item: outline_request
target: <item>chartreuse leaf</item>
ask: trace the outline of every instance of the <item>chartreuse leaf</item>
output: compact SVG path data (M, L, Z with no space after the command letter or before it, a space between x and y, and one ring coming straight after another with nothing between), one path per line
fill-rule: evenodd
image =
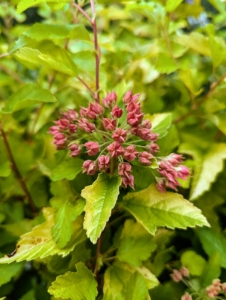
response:
M155 67L157 71L161 72L159 73L164 73L169 74L176 71L178 67L177 66L173 59L171 58L169 54L164 53L160 53L158 56Z
M0 259L0 263L10 263L16 261L30 260L47 257L47 256L56 254L60 255L65 256L72 251L77 244L81 242L86 239L85 233L82 227L83 218L79 217L73 223L73 233L71 238L69 242L65 248L61 249L59 248L53 239L51 233L51 229L54 224L54 208L44 208L43 210L46 220L47 221L33 228L33 230L21 236L21 238L16 247L16 250L9 256L4 257Z
M63 275L58 276L54 282L51 285L47 291L56 298L70 299L75 300L95 300L98 293L97 290L97 283L92 272L81 262L76 264L77 272L68 272Z
M152 236L145 230L143 226L138 223L128 219L125 223L121 236L120 243L117 254L118 259L129 264L130 265L135 267L141 265L143 261L147 259L156 248L156 244L152 240Z
M218 232L215 231L209 228L201 228L197 230L197 232L203 247L205 251L209 256L210 257L216 252L218 252L220 254L221 262L221 266L224 268L226 268L226 255L225 257L226 249L226 238L222 233Z
M5 162L0 164L0 177L8 177L11 173L11 171L10 162L8 161Z
M149 186L149 187L143 190L138 192L128 193L123 199L122 206L126 209L136 218L138 222L142 224L151 234L155 233L158 226L165 226L171 228L184 228L198 226L209 225L205 217L200 213L202 212L191 203L183 198L180 194L170 192L160 193L153 184Z
M201 275L200 280L201 287L205 288L211 284L214 279L219 278L221 271L221 267L220 269L221 263L221 258L219 252L215 252L210 258L208 262L205 265L203 271Z
M72 235L73 231L73 221L81 214L83 210L85 205L85 201L82 199L78 200L75 206L70 203L69 201L65 201L65 199L59 199L53 199L53 201L51 201L52 206L56 207L57 211L55 215L55 223L51 230L53 238L57 245L61 248L65 247L69 241Z
M146 119L150 120L152 124L152 128L151 130L156 133L159 134L159 138L160 138L164 137L167 133L172 121L172 117L171 113L163 113L159 114L154 114L153 116L147 115L145 115L145 119Z
M143 266L139 267L137 267L136 270L144 277L146 284L147 288L150 289L154 288L155 287L159 284L159 282L155 275L150 272L150 270Z
M143 300L147 299L148 292L145 281L143 277L140 273L136 271L130 277L125 287L125 293L124 291L125 298L123 299L138 300Z
M202 92L201 85L203 83L198 80L199 76L196 70L193 70L189 68L190 69L184 70L180 70L179 73L180 78L185 85L188 89L190 91L195 95L199 95Z
M12 263L14 264L6 265L0 265L0 286L1 286L8 282L15 276L20 272L24 265L24 263Z
M226 135L226 118L225 114L216 113L212 115L208 115L207 118L209 120L214 124L215 124L218 129L223 133Z
M97 243L96 242L105 226L110 216L112 208L115 206L118 196L119 192L119 188L121 184L121 178L117 176L110 176L105 173L99 174L97 179L91 186L87 186L81 193L82 197L86 199L84 227L87 231L87 235L93 243Z
M198 255L195 251L191 250L188 250L184 252L181 257L181 261L182 265L188 269L190 274L196 276L200 276L202 273L206 263L206 261L202 256Z
M56 3L65 2L65 3L67 2L71 2L71 0L21 0L18 5L17 10L18 13L21 13L26 10L26 9L44 2Z
M26 47L20 48L17 52L16 50L15 56L19 61L23 62L29 66L39 66L41 65L59 72L66 74L70 76L77 76L77 68L73 61L67 52L67 51L53 44L49 43L49 51L47 45L43 46L39 46L39 49L37 49Z
M73 25L51 24L45 24L37 23L24 32L24 35L32 39L39 41L47 39L53 40L56 39L64 39L69 38L76 39L74 38L85 40L89 40L89 34L84 25L80 24Z
M209 190L212 184L215 180L217 176L223 169L224 165L224 161L226 158L226 144L224 143L219 143L217 144L213 144L210 148L208 152L203 156L202 166L198 173L199 173L198 176L193 177L190 200L193 200L197 198L203 194L205 192Z
M182 0L167 0L165 10L168 12L172 12L184 1Z
M9 98L5 105L5 107L2 112L5 113L10 113L21 108L23 108L24 103L21 103L26 101L25 106L32 105L37 102L35 101L42 102L55 102L57 101L54 95L48 90L42 88L35 84L27 84L20 89L14 94Z
M79 158L71 158L63 161L53 170L51 178L54 181L56 181L64 179L73 180L82 170L83 160Z

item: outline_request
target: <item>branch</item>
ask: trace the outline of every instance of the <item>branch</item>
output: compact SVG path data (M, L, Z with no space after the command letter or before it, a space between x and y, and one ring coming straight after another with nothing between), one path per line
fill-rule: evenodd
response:
M187 113L180 117L172 123L176 124L182 121L192 114L198 108L213 92L220 83L226 78L226 74L225 74L221 76L219 80L212 84L208 92L198 101L194 104L193 104L191 108Z
M82 78L78 76L77 79L84 85L94 98L96 101L97 99L95 94L91 89L85 82L85 80L84 82Z
M93 22L86 12L77 4L76 3L72 3L72 5L78 9L85 17L91 24L92 26Z
M19 183L27 198L30 206L33 212L33 213L37 213L37 210L34 204L31 196L29 191L28 190L26 185L18 168L14 159L10 146L5 133L3 129L1 128L0 127L1 136L2 134L4 144L10 161L11 163L12 170L13 170L19 182Z

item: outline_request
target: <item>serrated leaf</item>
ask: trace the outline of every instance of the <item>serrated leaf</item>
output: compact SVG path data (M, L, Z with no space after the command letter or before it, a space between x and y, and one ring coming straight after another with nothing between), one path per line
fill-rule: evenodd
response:
M226 255L225 257L226 249L226 238L222 233L218 232L217 232L209 228L201 228L197 230L197 232L203 247L205 251L208 255L210 258L216 252L218 252L220 254L221 262L221 266L224 268L226 268Z
M0 265L0 287L8 282L15 276L20 272L24 265L24 263L14 263L10 265Z
M47 39L53 40L56 39L65 39L67 38L85 40L89 40L89 34L84 25L80 24L73 25L51 24L45 24L37 23L24 32L24 35L32 39L39 41Z
M208 38L201 34L197 32L193 32L189 35L185 35L177 36L176 40L178 43L183 45L203 55L210 57L211 55L211 53L209 45Z
M71 0L21 0L18 5L17 8L17 12L20 13L21 13L27 9L27 8L38 5L39 4L45 2L55 3L66 2L71 2Z
M170 126L172 122L172 117L171 113L161 113L159 114L154 114L153 116L147 115L145 115L145 119L149 119L151 121L152 125L152 126L151 130L154 132L159 134L159 138L160 138L164 137L167 133Z
M196 276L200 276L202 273L206 263L206 260L201 256L194 251L192 250L188 250L184 252L181 257L181 261L182 265L188 269L190 274Z
M219 253L217 252L211 256L209 260L205 265L202 273L200 277L200 284L202 288L205 288L211 284L214 279L219 278L221 271L220 264L221 266L221 258Z
M156 244L152 241L152 237L143 227L143 226L138 223L136 223L132 220L127 220L124 225L124 226L120 240L120 244L118 249L117 254L118 259L134 267L137 267L141 265L143 261L147 259L156 248Z
M11 173L11 166L9 161L7 161L5 162L0 164L0 177L8 177Z
M68 272L63 275L58 276L54 282L51 285L48 290L49 293L55 297L59 298L77 300L95 300L98 293L97 290L97 283L92 272L81 262L76 264L77 272Z
M63 248L66 246L70 239L72 235L73 231L73 221L80 215L84 208L85 204L84 200L81 199L77 201L76 206L73 205L69 202L62 199L61 198L60 205L58 207L57 211L55 215L55 223L53 227L52 228L51 232L54 240L59 247L59 248Z
M66 248L60 249L54 241L51 234L51 229L54 224L54 208L44 208L43 211L45 215L46 220L47 221L35 227L34 227L32 231L21 236L21 238L16 247L16 249L10 256L6 256L0 259L1 264L14 262L15 261L19 262L25 260L31 260L39 258L43 258L48 256L57 254L60 255L65 256L72 251L77 244L81 242L86 239L85 233L82 226L83 218L77 218L73 223L73 233L71 238Z
M201 213L201 211L188 201L184 199L182 195L175 193L170 192L160 193L153 184L148 187L148 188L138 192L128 193L123 199L122 206L130 212L136 219L140 223L152 234L155 233L158 226L165 226L172 229L177 228L185 228L189 227L202 226L204 225L209 226L209 225L206 219Z
M167 12L171 12L175 11L175 9L184 1L182 0L167 0L165 9Z
M123 299L138 300L146 300L148 295L148 292L145 281L143 277L140 273L136 271L130 277L127 283L126 284L124 291L125 298Z
M144 278L146 283L147 289L151 289L155 287L159 284L159 282L155 275L150 272L150 270L143 266L139 267L136 268L136 269Z
M5 107L2 112L5 113L10 113L21 108L20 104L21 105L25 105L22 103L26 101L26 106L28 105L32 105L37 102L36 101L41 102L55 102L57 101L54 95L48 90L42 88L35 84L27 84L20 89L14 94L9 98L5 105Z
M86 199L87 203L85 207L85 213L86 211L84 222L84 227L87 231L87 235L93 243L97 243L96 242L105 226L110 216L112 210L116 203L118 196L119 192L119 188L121 184L121 178L117 176L110 176L105 173L99 174L97 179L91 186L87 186L86 188L82 190L81 196Z
M73 180L82 170L83 160L79 158L71 158L63 161L53 170L51 178L54 181L56 181L64 179Z
M32 65L38 66L42 65L53 70L66 74L70 76L77 76L77 68L73 61L67 52L67 51L59 47L52 44L49 44L51 48L49 51L47 45L43 50L41 46L39 47L40 49L28 48L30 47L24 47L20 49L14 54L16 58L22 62L29 63L30 68Z
M193 200L197 198L203 194L205 192L209 190L212 184L215 180L217 176L223 169L224 165L224 161L226 158L226 144L222 143L217 143L219 144L213 144L210 148L208 152L203 156L201 169L198 170L198 176L193 177L190 200Z

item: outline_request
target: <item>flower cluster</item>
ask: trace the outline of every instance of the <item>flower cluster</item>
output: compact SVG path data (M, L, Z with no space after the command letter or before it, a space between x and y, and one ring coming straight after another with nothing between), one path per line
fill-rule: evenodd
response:
M183 278L184 277L189 277L189 272L187 268L183 267L182 266L180 270L174 269L173 268L173 273L171 274L170 275L174 282L180 282Z
M133 94L130 90L123 96L122 107L117 106L117 93L111 92L103 99L102 104L96 102L90 103L88 107L81 107L79 112L71 110L64 112L59 120L55 121L55 125L50 128L50 133L55 137L53 142L58 150L64 149L68 149L73 158L86 152L90 159L85 160L83 166L83 171L90 175L100 172L106 172L110 174L117 173L122 179L122 186L134 188L134 177L132 174L132 165L135 160L142 166L150 167L154 163L158 166L154 174L157 184L158 191L164 192L166 187L176 190L179 185L178 178L185 179L189 174L188 168L182 165L182 156L177 154L172 154L166 157L157 157L153 155L160 151L157 141L158 139L158 134L152 131L152 125L150 121L144 117L139 100L139 94Z
M224 292L225 294L226 290L226 283L221 283L220 279L214 279L212 282L212 284L206 288L206 292L207 296L211 298L215 298L219 293Z

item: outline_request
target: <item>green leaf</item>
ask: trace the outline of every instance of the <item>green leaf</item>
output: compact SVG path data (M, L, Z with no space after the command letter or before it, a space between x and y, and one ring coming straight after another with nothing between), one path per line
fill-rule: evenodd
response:
M209 120L223 133L226 135L226 116L224 114L218 113L213 114L215 115L208 115L207 118Z
M163 113L159 114L154 114L153 116L147 115L145 115L145 119L149 119L151 121L152 125L152 131L159 134L159 138L160 138L164 137L167 133L172 121L172 117L171 113Z
M43 258L48 256L57 254L60 255L65 256L72 251L77 244L81 242L86 239L85 233L82 226L83 220L82 218L77 218L73 223L73 233L71 238L66 248L60 249L54 241L51 234L51 229L54 224L54 208L44 208L43 211L47 220L47 221L35 227L34 227L32 231L21 236L21 238L16 247L15 251L9 256L4 257L0 259L0 263L10 263L16 261L31 260L39 258Z
M175 11L176 8L181 4L183 0L167 0L165 9L167 12L171 12Z
M8 177L11 173L11 166L9 161L7 161L5 162L0 164L0 177Z
M221 261L220 254L217 252L211 256L209 260L205 265L202 273L200 279L200 283L201 287L205 288L211 284L214 279L219 278L221 271L220 264L221 266Z
M220 254L221 262L221 266L224 268L226 268L226 255L225 257L226 249L226 237L221 233L215 231L209 228L201 228L197 230L197 232L203 247L205 251L208 255L210 257L216 253L214 252L218 252Z
M147 299L148 292L145 281L142 275L138 272L134 272L128 281L125 288L125 298L123 299L138 300L143 300Z
M49 24L44 24L38 23L29 28L26 32L25 30L24 35L32 39L39 41L47 39L53 40L56 39L65 39L67 38L85 40L89 40L89 33L85 28L85 26L81 24L71 25Z
M71 159L64 160L54 169L52 173L51 178L54 181L56 181L64 179L73 180L82 170L83 160L79 158L69 158Z
M33 105L37 101L40 102L55 102L57 101L53 94L48 90L39 87L38 85L34 84L27 84L20 89L14 94L9 98L5 105L5 107L2 112L5 113L10 113L19 109L23 108L24 104L26 105L24 106ZM24 102L26 103L21 103Z
M77 272L68 272L63 275L58 276L54 282L51 285L48 290L49 293L55 297L58 298L77 300L95 300L98 293L97 290L97 283L92 272L81 262L76 264Z
M222 143L217 143L219 144L213 144L210 148L209 150L203 157L202 165L201 170L198 171L199 174L193 178L191 192L190 199L193 200L197 198L203 194L205 192L209 190L212 184L215 180L217 176L223 169L224 165L224 161L226 158L226 144Z
M61 248L65 247L69 241L72 235L73 231L73 222L82 212L84 208L85 204L84 200L81 200L83 199L77 201L76 206L73 205L69 202L62 199L60 200L62 201L57 201L57 205L57 211L55 215L55 223L51 231L53 238L57 245ZM52 201L51 203L53 207L56 202L56 201Z
M143 261L147 259L156 248L156 244L152 241L152 237L140 224L128 219L125 223L120 240L120 245L118 249L117 254L118 259L129 264L130 265L136 267L141 265Z
M155 67L159 72L165 74L163 73L169 74L176 71L178 67L177 66L175 62L169 55L164 53L160 53L158 56Z
M176 228L184 228L198 226L209 225L205 217L200 213L202 212L191 203L183 198L182 195L175 193L170 192L160 193L153 184L148 187L148 188L138 192L128 193L123 199L122 206L126 209L136 218L138 222L142 224L151 234L155 233L158 226L165 226L173 229Z
M192 69L188 68L190 69L184 70L180 70L179 73L180 78L185 85L188 89L190 91L195 95L197 96L198 95L203 91L201 87L202 81L201 83L199 79L198 81L199 75L196 70Z
M189 35L185 35L177 36L176 40L178 43L183 45L205 56L211 56L211 53L209 45L208 38L201 34L197 32L193 32Z
M202 256L198 255L195 251L191 250L188 250L184 252L181 257L181 262L184 267L188 268L190 274L196 276L200 276L202 273L206 263L206 261Z
M73 61L66 50L63 49L50 43L43 47L39 46L40 50L27 47L24 47L20 49L15 53L15 57L22 62L27 63L28 63L28 67L30 67L34 65L37 66L44 66L53 70L66 74L70 76L77 76L77 68Z
M44 2L56 3L65 2L65 3L67 2L71 2L71 0L21 0L18 5L17 10L18 13L21 13L26 10L26 9Z
M225 43L224 43L223 39L218 38L216 37L210 36L209 39L209 45L211 52L211 56L213 61L213 65L215 68L219 66L223 61L225 59L226 51Z
M0 265L0 286L1 286L7 283L7 282L11 282L9 281L20 272L24 265L24 263L14 263L10 265Z
M154 288L155 287L159 284L159 282L155 275L150 272L150 270L143 266L139 267L137 267L136 270L144 277L146 284L147 288L150 289Z
M87 186L86 188L82 190L82 197L85 198L87 203L85 207L85 213L86 211L84 222L84 227L87 231L87 235L94 244L97 240L105 226L110 216L112 208L115 206L118 196L119 192L119 188L121 184L121 178L117 176L110 176L105 173L99 174L97 179L91 186Z

